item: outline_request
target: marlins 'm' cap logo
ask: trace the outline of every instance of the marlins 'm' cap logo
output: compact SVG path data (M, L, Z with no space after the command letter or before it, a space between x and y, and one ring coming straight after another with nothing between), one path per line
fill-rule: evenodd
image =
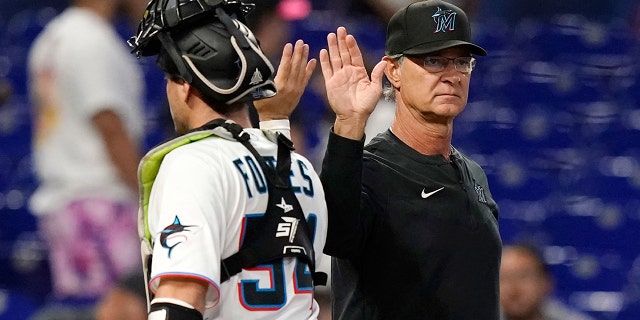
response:
M436 24L436 29L435 27L434 33L451 31L455 31L455 26L456 12L452 10L442 10L439 6L436 12L432 16Z

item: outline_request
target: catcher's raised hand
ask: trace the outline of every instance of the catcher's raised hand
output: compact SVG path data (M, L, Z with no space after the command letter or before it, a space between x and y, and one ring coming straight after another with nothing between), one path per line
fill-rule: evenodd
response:
M259 120L262 121L282 119L287 119L296 107L317 64L316 59L308 60L309 54L309 46L301 40L297 40L294 47L290 42L284 46L280 63L274 80L277 90L276 95L270 98L254 101L254 104L259 115Z
M386 65L386 61L381 61L373 68L370 79L364 64L364 59L353 35L347 34L345 27L339 27L335 33L328 34L327 39L328 48L320 51L320 63L325 82L328 101L336 116L333 132L344 137L358 140L363 137L366 121L375 107L382 93L382 81L383 71Z

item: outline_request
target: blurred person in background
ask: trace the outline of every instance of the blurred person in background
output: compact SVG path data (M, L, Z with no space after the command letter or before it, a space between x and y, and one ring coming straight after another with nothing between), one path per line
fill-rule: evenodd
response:
M139 240L137 232L137 167L144 135L143 104L143 76L137 61L130 54L125 42L116 32L112 21L122 12L138 17L144 9L146 0L76 0L59 15L49 22L33 43L28 59L29 89L35 109L33 144L34 165L39 184L30 201L30 209L38 218L40 232L48 247L53 291L51 305L35 315L33 319L92 319L95 304L114 284L123 275L140 266Z
M572 310L552 297L555 285L553 277L539 249L534 245L524 243L505 246L503 250L500 272L500 294L501 320L591 320L591 317Z

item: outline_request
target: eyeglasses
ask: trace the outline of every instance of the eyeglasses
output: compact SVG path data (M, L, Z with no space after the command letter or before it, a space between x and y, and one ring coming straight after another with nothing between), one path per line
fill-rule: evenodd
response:
M472 57L467 56L454 58L449 58L441 56L425 56L424 58L420 57L415 57L418 58L423 59L423 66L428 72L435 73L443 71L449 65L449 61L453 61L454 69L462 73L470 73L476 65L476 59Z

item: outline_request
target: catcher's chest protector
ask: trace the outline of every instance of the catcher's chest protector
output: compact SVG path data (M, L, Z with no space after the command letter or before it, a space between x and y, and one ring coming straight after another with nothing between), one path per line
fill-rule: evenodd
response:
M313 277L314 285L326 285L327 274L315 272L315 255L312 240L312 234L301 207L290 185L290 174L292 142L282 134L278 134L278 154L276 168L271 167L249 142L249 136L238 124L220 119L216 119L199 128L155 148L146 155L139 168L141 195L139 232L142 238L142 247L145 281L148 281L152 256L151 234L148 228L148 207L151 188L163 158L171 151L183 145L215 135L223 128L248 149L255 157L266 177L269 193L268 204L265 214L257 224L256 232L244 239L239 251L226 259L221 260L222 271L220 281L224 282L244 268L249 268L285 257L298 257L308 265Z

